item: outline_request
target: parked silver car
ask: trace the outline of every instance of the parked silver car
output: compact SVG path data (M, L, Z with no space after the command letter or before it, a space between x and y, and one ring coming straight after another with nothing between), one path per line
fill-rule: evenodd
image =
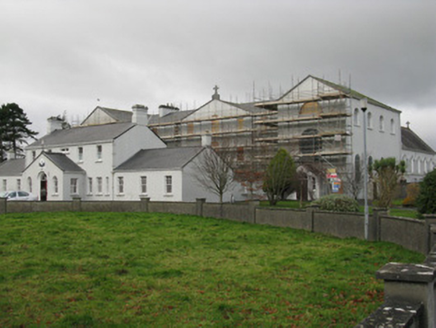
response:
M6 191L0 193L0 198L7 198L8 201L34 201L38 200L38 197L28 192L24 191Z

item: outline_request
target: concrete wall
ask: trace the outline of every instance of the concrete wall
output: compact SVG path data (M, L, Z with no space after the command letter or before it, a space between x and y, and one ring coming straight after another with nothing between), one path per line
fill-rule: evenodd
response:
M408 249L426 254L429 251L428 246L428 239L429 237L428 228L425 221L405 218L382 216L380 219L380 240L390 242L401 245Z
M11 213L34 212L72 211L95 212L155 212L183 214L226 219L242 222L261 224L298 229L321 233L341 238L353 238L364 239L364 215L359 213L336 213L320 211L316 208L309 208L301 210L259 207L259 202L249 202L230 204L206 203L204 199L199 199L195 202L174 202L152 201L148 198L143 198L139 201L81 201L79 197L70 201L24 202L8 202L4 199L0 199L0 214ZM375 210L373 216L369 217L369 241L383 241L395 243L411 250L426 254L430 251L431 245L436 239L431 237L431 227L435 222L428 220L419 220L386 216L384 212Z

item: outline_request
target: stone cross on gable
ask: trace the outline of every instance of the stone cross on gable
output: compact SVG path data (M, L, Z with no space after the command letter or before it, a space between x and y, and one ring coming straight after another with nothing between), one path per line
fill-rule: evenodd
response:
M215 92L212 96L212 99L217 100L221 99L220 98L220 94L219 96L218 91L219 88L216 84L214 88L213 88Z

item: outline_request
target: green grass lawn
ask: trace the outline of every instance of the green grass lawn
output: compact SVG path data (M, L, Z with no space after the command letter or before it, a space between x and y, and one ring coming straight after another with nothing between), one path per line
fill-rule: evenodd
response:
M36 213L32 214L12 214L0 216L0 327L237 327L353 327L382 303L383 295L383 283L374 279L375 271L388 262L423 262L423 256L389 243L369 243L353 239L343 240L303 231L179 215L136 213Z

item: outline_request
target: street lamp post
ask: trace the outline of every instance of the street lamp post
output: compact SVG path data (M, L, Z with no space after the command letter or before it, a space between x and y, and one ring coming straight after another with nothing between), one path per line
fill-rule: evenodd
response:
M363 113L363 131L364 153L363 159L364 179L363 187L364 197L364 234L365 240L368 240L369 223L368 206L368 197L367 186L368 178L367 155L367 144L366 131L367 133L366 120L367 100L368 99L364 98L360 100L360 106Z

